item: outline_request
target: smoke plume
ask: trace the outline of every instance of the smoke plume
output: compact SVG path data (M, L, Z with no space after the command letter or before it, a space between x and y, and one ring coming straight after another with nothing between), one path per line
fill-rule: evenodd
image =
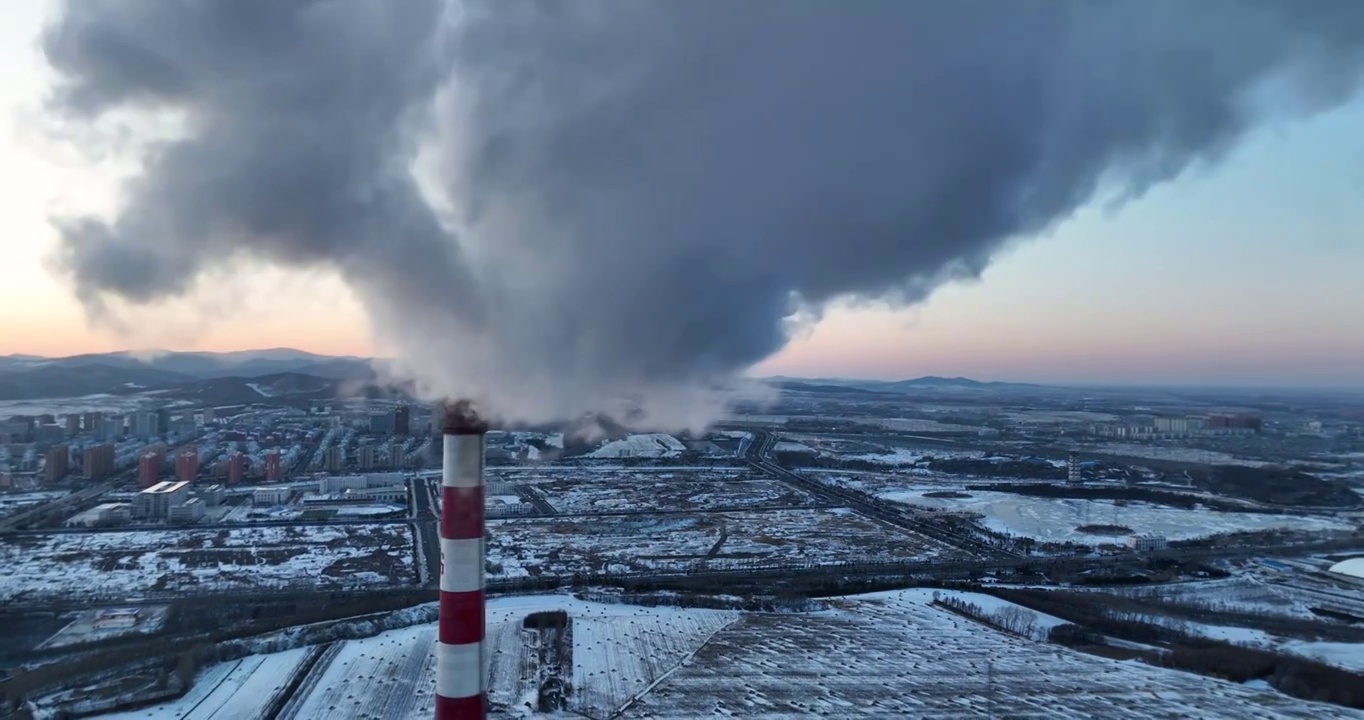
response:
M728 396L717 390L786 343L796 318L816 317L829 302L852 297L915 303L948 279L976 276L1003 242L1039 233L1097 197L1131 198L1197 163L1214 162L1268 113L1311 113L1343 102L1357 87L1364 45L1364 3L1357 0L1097 0L1093 2L610 0L400 0L68 0L43 37L47 59L61 77L51 103L66 121L97 124L115 112L177 113L185 132L149 148L115 218L61 217L61 259L92 316L107 314L109 302L144 304L189 295L202 274L244 260L336 269L363 300L380 345L400 349L398 365L432 397L471 396L505 419L540 421L607 409L623 398L643 406L648 423L679 425L710 417Z

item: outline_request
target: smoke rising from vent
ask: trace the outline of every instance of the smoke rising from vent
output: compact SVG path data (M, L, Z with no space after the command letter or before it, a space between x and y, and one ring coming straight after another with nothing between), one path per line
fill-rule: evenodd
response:
M639 402L650 425L693 425L712 416L729 396L715 389L784 346L797 318L815 318L826 303L851 296L916 303L947 279L977 276L1003 242L1042 232L1103 191L1127 199L1199 162L1216 161L1261 118L1268 96L1296 114L1332 107L1356 90L1364 45L1364 4L1354 0L1143 0L1073 3L642 0L543 2L403 0L84 0L66 2L44 38L45 53L61 79L51 102L64 119L96 124L116 109L183 113L184 135L150 147L116 218L60 217L61 260L92 316L108 315L110 299L139 304L187 295L200 274L243 259L338 270L364 301L379 343L401 350L397 372L415 378L430 397L470 396L504 419L540 421ZM411 171L419 155L432 180L418 182Z

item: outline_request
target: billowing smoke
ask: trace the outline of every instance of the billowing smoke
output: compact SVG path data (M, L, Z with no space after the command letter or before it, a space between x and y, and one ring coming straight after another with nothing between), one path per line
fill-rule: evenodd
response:
M1364 45L1364 3L1357 0L1097 0L1090 2L734 0L464 0L70 0L44 36L47 58L62 77L53 104L70 121L98 123L113 111L171 112L184 119L183 134L150 148L116 218L61 217L62 258L90 312L186 295L204 273L243 259L338 270L366 305L380 346L398 348L401 367L431 396L473 396L504 418L538 421L606 408L624 397L641 403L654 424L688 423L716 409L716 388L785 345L796 318L814 318L828 302L853 296L915 303L947 279L976 276L1003 242L1036 234L1096 197L1129 198L1199 162L1216 161L1268 111L1312 112L1340 103L1356 88Z

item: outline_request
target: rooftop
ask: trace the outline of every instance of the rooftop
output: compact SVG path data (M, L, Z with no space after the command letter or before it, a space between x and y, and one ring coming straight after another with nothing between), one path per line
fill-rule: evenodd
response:
M162 494L171 493L186 487L190 484L186 481L162 481L141 491L144 494Z

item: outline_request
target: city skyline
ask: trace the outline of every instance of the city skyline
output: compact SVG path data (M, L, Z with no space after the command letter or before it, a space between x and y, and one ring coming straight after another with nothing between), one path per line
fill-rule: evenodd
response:
M1364 387L1364 335L1356 314L1364 304L1364 203L1358 202L1364 190L1364 142L1353 129L1364 123L1364 102L1357 100L1326 114L1257 129L1221 163L1196 169L1110 214L1100 205L1087 207L1039 239L1022 238L995 259L979 280L942 287L920 305L907 309L835 307L816 327L803 329L783 351L754 368L753 375L894 378L940 375L1011 381L1083 384ZM0 90L0 159L4 159L0 256L6 260L6 278L0 288L0 354L25 353L56 356L144 347L217 351L286 346L327 354L386 355L391 350L373 341L363 307L332 271L283 271L246 262L221 275L202 279L192 300L135 316L141 324L121 335L89 325L67 279L51 271L56 238L46 219L54 207L117 207L117 180L129 172L113 162L88 167L38 121L41 100L52 78L35 43L51 3L36 3L18 10L0 34L0 58L16 71Z

